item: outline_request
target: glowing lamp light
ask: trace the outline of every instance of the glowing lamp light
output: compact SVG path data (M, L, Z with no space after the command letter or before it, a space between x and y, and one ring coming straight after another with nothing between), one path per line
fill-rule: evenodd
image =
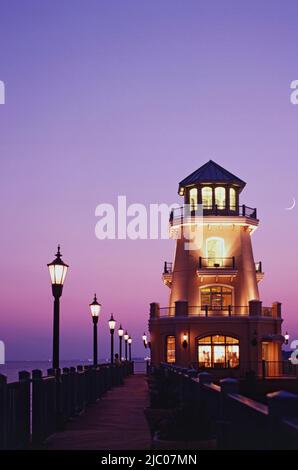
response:
M127 342L129 338L129 336L127 332L127 330L124 335L124 340Z
M290 336L287 331L284 336L286 346L288 344Z
M182 346L185 350L187 348L188 344L188 337L186 333L184 333L183 336Z
M123 328L122 330L122 326L120 323L120 326L118 330L118 336L121 337L123 336L124 332Z
M142 337L143 342L146 343L147 341L147 335L145 333L145 331Z
M89 304L90 309L92 317L94 318L98 318L100 313L101 308L101 304L98 303L97 299L96 294L94 294L94 298L92 303Z
M128 339L128 344L132 344L132 339L130 336Z
M113 315L112 313L109 321L109 323L108 321L110 330L112 333L115 329L116 322L113 317Z
M61 259L62 255L60 252L60 245L58 245L58 250L55 256L57 257L52 261L53 262L47 264L49 271L52 285L54 286L59 285L59 286L63 286L67 272L69 266Z

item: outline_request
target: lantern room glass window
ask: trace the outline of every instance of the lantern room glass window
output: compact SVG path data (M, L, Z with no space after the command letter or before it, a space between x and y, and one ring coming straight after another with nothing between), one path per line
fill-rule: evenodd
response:
M189 192L189 198L190 210L192 211L197 210L198 196L197 192L197 188L191 188Z
M175 363L175 336L167 336L166 341L166 362L169 363Z
M235 368L239 366L239 340L233 337L220 335L214 335L198 339L198 360L200 368Z
M203 209L212 209L213 205L212 196L212 188L207 186L202 188L202 201Z
M224 187L216 187L215 190L215 203L218 209L225 209L226 205L226 191Z
M230 188L229 191L229 207L231 211L235 211L236 209L236 190L234 188Z

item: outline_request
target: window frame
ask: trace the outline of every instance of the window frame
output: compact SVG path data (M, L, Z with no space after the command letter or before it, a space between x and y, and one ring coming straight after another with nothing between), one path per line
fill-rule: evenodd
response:
M200 348L210 349L210 366L201 366L201 368L206 369L240 369L240 341L238 337L231 334L219 334L211 334L200 337L198 337L196 341L197 347L197 361L200 368ZM238 349L237 353L237 357L238 365L230 367L230 363L227 359L228 349L232 347ZM224 347L225 359L223 363L218 363L214 362L214 349L216 346L220 347ZM213 340L217 337L224 337L224 342L217 342ZM199 342L206 338L210 338L209 342ZM227 338L231 338L234 342L227 342ZM219 367L214 364L222 364L224 365Z
M167 335L165 338L165 362L168 364L175 364L176 362L176 339L175 335ZM174 352L174 359L173 361L169 361L168 358L169 358L168 353L169 353L168 346L168 340L171 339L169 338L174 339L174 347L172 351Z

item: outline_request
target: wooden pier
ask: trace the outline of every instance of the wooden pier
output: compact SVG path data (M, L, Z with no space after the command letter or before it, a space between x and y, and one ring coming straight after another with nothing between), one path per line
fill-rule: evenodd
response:
M148 399L148 389L145 375L138 374L127 377L124 384L114 388L107 392L103 398L88 408L84 414L76 418L68 423L65 430L52 435L46 442L46 449L81 450L141 450L150 449L150 434L144 413L144 409L147 405Z

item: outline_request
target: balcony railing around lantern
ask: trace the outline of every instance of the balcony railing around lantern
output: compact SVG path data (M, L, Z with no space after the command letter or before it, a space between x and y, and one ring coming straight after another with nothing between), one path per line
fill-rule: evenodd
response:
M199 257L199 264L198 266L199 270L204 269L232 269L236 269L235 257L224 257L226 258L212 257L205 258L203 257Z
M212 215L219 216L221 215L226 216L240 216L249 218L253 219L257 219L257 209L244 205L231 206L225 207L227 206L222 207L216 204L214 205L203 205L203 216L208 216ZM171 225L176 225L180 223L183 223L185 219L192 218L198 216L202 216L202 213L194 207L193 208L189 205L184 205L171 211L169 220ZM198 208L200 207L198 204Z

